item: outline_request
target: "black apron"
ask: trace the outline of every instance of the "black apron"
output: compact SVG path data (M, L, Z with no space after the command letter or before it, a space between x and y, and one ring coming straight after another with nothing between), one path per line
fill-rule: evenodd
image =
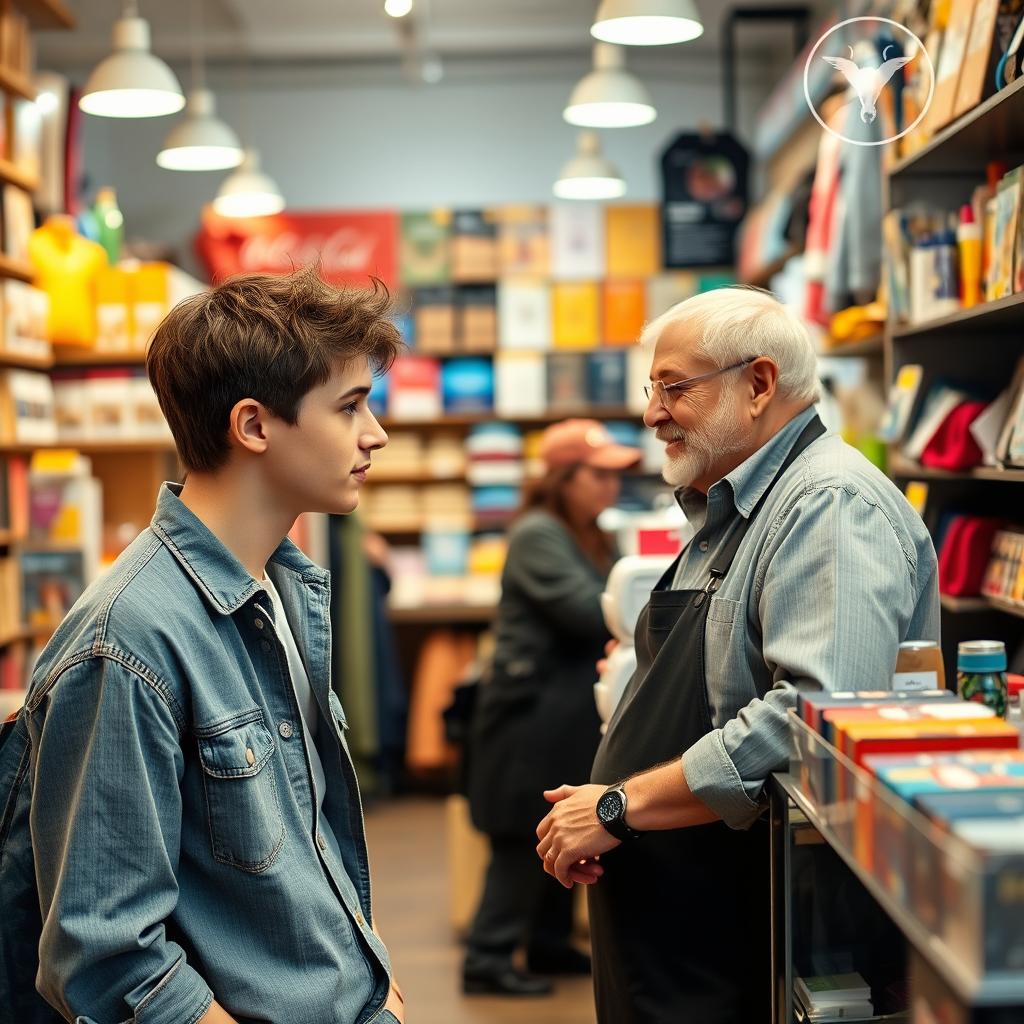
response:
M771 1004L769 847L767 822L761 817L749 831L734 831L722 822L666 832L652 832L601 857L606 871L598 884L588 887L598 1021L602 1024L762 1024L770 1019ZM707 694L704 641L709 606L745 535L773 487L802 451L826 431L817 415L806 426L749 518L737 527L700 590L670 590L682 554L661 578L638 622L635 634L637 668L609 725L594 762L592 782L610 786L657 765L674 760L713 729Z

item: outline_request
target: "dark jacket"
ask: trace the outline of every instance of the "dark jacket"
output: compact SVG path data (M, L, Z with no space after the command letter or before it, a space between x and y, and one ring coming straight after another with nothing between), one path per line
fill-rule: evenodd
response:
M567 783L580 784L587 781L599 740L599 721L594 700L595 666L609 637L599 605L606 578L580 549L564 525L545 511L529 512L511 529L497 620L495 657L490 679L482 686L473 726L470 755L469 794L474 824L489 835L529 837L548 809L542 791Z

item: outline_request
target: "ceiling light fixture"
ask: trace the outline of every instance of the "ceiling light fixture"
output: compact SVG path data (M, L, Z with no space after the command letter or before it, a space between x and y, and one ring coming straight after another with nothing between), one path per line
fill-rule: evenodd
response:
M592 131L583 131L578 135L576 155L565 164L558 179L553 186L553 192L558 198L576 200L606 200L621 197L626 191L625 183L616 167L603 157L599 135Z
M244 153L237 135L225 122L216 116L214 95L205 85L200 0L191 0L190 29L192 68L192 86L187 99L184 118L173 127L156 159L157 164L164 169L182 171L212 171L238 167L242 161Z
M568 123L582 127L605 128L630 127L651 123L656 117L656 110L646 89L639 79L626 70L624 52L621 47L600 41L594 47L594 68L575 87L563 115Z
M703 35L703 25L693 0L602 0L590 32L598 40L621 45L646 46L667 45L691 41Z
M286 204L276 183L260 170L259 156L255 150L247 149L241 166L223 182L213 202L213 208L219 214L226 217L239 218L267 216L281 212Z
M102 61L91 73L79 102L80 110L98 116L125 118L143 118L169 115L181 110L185 103L180 84L167 64L150 52L151 36L148 22L139 16L136 0L125 0L122 18L115 22L113 33L113 53Z
M385 0L384 7L385 13L393 18L402 18L408 15L413 10L413 0Z
M215 116L215 100L212 92L205 88L196 88L189 93L184 118L169 133L156 159L158 165L165 169L184 171L210 171L238 167L242 162L244 154L237 135L227 124Z

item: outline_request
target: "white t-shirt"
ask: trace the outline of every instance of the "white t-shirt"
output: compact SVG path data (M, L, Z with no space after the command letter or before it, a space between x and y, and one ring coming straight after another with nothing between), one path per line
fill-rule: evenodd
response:
M322 813L326 785L323 767L315 742L319 718L319 709L279 594L269 577L265 577L261 584L270 596L274 608L275 626L285 648L291 677L297 701L303 721L305 735L310 737L306 745L315 784L318 818Z

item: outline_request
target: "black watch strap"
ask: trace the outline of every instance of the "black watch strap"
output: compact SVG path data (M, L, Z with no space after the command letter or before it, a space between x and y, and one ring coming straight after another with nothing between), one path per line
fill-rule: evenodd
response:
M597 816L603 827L615 838L623 842L639 838L643 833L631 828L626 822L626 817L628 802L623 785L610 787L599 799L597 806Z

